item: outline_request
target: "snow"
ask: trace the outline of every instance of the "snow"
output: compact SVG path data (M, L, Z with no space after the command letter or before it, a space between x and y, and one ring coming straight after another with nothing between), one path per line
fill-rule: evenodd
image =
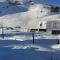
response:
M24 2L26 3L26 4L23 3L22 5L12 6L8 4L7 2L4 2L0 4L1 13L0 13L0 25L2 25L3 24L4 27L16 27L16 26L20 26L21 28L26 28L26 29L29 29L29 28L37 28L38 29L39 28L39 23L40 21L51 21L51 20L59 20L60 21L59 16L60 16L60 14L57 13L55 14L55 13L53 15L50 13L50 9L44 8L44 6L48 6L48 7L51 7L49 5L45 5L45 4L38 4L38 3L34 3L33 5L29 4L28 6L26 5L29 2L26 0L27 2L25 2L25 0L22 0L22 2L24 1ZM7 6L9 7L7 8ZM43 12L41 13L41 11ZM19 2L20 3L20 2ZM59 12L60 13L60 12ZM7 23L7 24L6 24ZM34 24L33 24L34 23Z
M50 46L55 49L60 50L60 44L56 45Z
M13 28L17 26L17 27L20 26L21 28L22 29L18 31L20 32L13 32L17 30L15 28L12 32L12 30L7 30L9 31L4 30L4 31L5 36L3 40L1 36L0 41L0 60L60 60L60 44L57 44L57 39L60 39L60 36L52 35L50 33L46 32L47 33L43 32L34 32L34 45L33 43L33 39L32 32L27 32L27 30L25 29L37 28L38 30L39 26L40 25L38 25L40 21L44 21L59 20L60 22L60 14L56 13L57 14L50 14L50 10L42 7L46 6L48 5L35 3L33 1L33 5L27 2L29 1L25 0L21 0L19 1L23 3L20 5L16 5L14 6L10 5L5 1L0 4L0 10L1 8L0 15L0 26L1 28L3 24L3 27L13 27ZM41 8L43 12L41 14ZM1 32L0 30L0 34L2 34ZM16 0L12 1L14 2Z
M15 40L22 41L29 40L33 39L33 33L34 35L34 39L59 39L60 38L59 35L53 35L47 32L8 32L6 33L5 31L4 35L4 39L2 38L2 34L0 34L0 39L5 40Z
M15 41L11 40L0 40L0 59L5 60L5 59L8 60L13 60L11 59L15 60L19 59L18 60L22 59L23 60L29 60L27 59L31 60L33 59L34 60L38 60L36 59L41 60L39 59L46 60L52 59L56 60L57 58L60 59L59 55L60 57L60 52L59 54L60 51L57 50L53 48L51 48L51 45L56 45L56 40L52 39L38 39L40 40L35 40L35 42L36 43L32 44L32 40L19 41L13 40ZM3 57L4 55L4 59Z

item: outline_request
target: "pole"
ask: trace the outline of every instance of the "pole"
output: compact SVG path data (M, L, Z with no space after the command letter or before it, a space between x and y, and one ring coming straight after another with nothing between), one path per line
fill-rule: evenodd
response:
M57 39L57 44L59 44L59 39Z
M33 40L33 45L34 43L34 31L32 34Z
M4 40L4 30L2 26L2 37Z

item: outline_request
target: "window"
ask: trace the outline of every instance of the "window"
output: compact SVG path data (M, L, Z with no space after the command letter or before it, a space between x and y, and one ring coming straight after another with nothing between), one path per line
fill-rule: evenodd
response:
M41 21L40 26L42 26L42 22Z

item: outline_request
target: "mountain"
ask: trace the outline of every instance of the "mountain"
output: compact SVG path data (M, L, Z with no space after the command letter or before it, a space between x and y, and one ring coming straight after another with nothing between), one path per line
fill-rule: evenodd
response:
M14 27L12 28L19 26L23 29L23 28L26 29L30 29L34 28L32 29L39 28L40 28L40 21L44 21L48 20L46 21L53 20L59 20L60 13L59 15L60 11L60 7L55 5L53 5L42 3L36 3L35 1L27 0L4 0L6 1L0 2L0 28L2 25L2 23L4 27Z

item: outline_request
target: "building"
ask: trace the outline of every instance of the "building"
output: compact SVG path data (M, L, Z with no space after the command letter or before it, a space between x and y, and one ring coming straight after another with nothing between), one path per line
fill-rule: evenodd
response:
M47 29L47 31L51 31L53 35L54 34L60 34L60 21L47 21L46 27Z

